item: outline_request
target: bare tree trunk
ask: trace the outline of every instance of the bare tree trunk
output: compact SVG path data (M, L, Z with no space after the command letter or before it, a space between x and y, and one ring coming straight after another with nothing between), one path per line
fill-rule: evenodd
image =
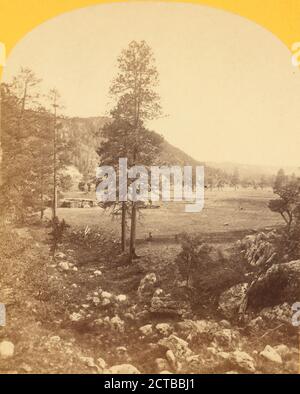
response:
M40 219L42 220L44 216L44 194L42 189L41 194L41 200L40 215Z
M121 237L122 248L122 252L125 252L126 246L126 203L124 202L122 202L122 220L121 227L122 225L121 232L122 232Z
M136 256L135 251L136 232L136 222L137 210L135 202L132 202L132 206L131 223L130 245L129 262L131 263L134 257Z
M3 164L2 166L3 160L2 139L2 86L0 82L0 189L3 184ZM4 211L3 214L0 212L0 228L4 225L5 221L4 216Z
M3 182L2 165L2 153L3 155L2 146L2 87L0 83L0 187L2 186Z
M56 137L57 139L56 130L56 101L54 98L54 105L53 103L54 109L54 117L53 138L53 187L53 200L52 219L54 219L57 215L57 167L56 163L57 159L57 154Z

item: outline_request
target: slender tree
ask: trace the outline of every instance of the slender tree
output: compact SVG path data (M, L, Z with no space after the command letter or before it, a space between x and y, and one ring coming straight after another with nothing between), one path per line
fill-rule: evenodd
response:
M117 174L120 175L119 173L118 158L124 158L128 156L129 147L130 125L125 121L119 118L116 113L112 112L113 120L105 125L102 130L102 141L99 148L96 150L100 158L100 165L104 165L113 166ZM113 207L114 211L121 212L121 239L122 251L125 252L126 246L126 237L128 202L124 201L120 202L118 194L116 202L105 202L104 207ZM117 179L120 179L119 175Z
M120 187L125 185L120 185L119 162L119 158L127 158L127 163L130 168L134 160L142 164L147 167L153 164L160 150L163 139L160 135L141 127L138 134L131 132L131 125L126 121L120 118L117 113L112 111L112 122L107 123L102 130L102 141L97 151L100 158L100 165L105 165L114 167L115 171L118 176L118 189L120 192ZM125 251L126 241L127 216L132 214L130 207L131 203L123 200L118 192L116 201L112 202L107 202L102 205L105 207L113 207L114 211L121 212L121 235L122 251ZM136 153L131 149L134 144L138 144L144 148ZM126 183L130 184L130 180L126 180Z
M124 49L118 59L118 73L111 86L110 92L117 102L116 111L119 117L127 122L130 126L130 132L132 143L130 147L131 165L138 165L138 160L141 152L145 152L145 148L141 142L139 137L142 129L145 122L156 117L161 113L161 109L159 101L159 96L156 91L158 83L158 72L155 64L155 60L151 49L145 41L138 42L133 40L126 49ZM137 215L137 203L132 200L131 207L130 251L130 262L135 256L136 225ZM145 164L141 161L140 164Z

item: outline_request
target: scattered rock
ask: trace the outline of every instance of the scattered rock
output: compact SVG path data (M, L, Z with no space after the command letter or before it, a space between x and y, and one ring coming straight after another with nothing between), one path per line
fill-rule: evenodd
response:
M95 270L97 271L94 271L94 276L101 276L102 274L103 273L99 270Z
M103 319L101 318L97 318L99 319L94 320L94 324L98 326L102 326L104 323Z
M106 291L103 291L101 294L102 298L107 299L111 299L112 298L112 294Z
M0 357L3 358L8 358L13 356L14 354L14 344L11 342L6 340L2 340L4 341L0 342Z
M163 336L167 336L171 334L173 330L172 326L170 324L166 323L160 323L156 325L156 330Z
M98 367L95 363L94 359L91 357L80 356L79 359L87 366L91 368L95 368L98 369Z
M127 296L122 294L121 294L117 296L116 297L116 301L121 302L126 302L127 300Z
M231 328L231 325L229 321L228 320L224 320L224 319L220 321L219 324L221 327L226 328Z
M260 352L260 356L269 361L278 364L282 364L282 359L280 355L274 348L269 345L266 345L266 346L262 352Z
M56 252L55 255L55 259L66 259L67 257L64 253L60 252Z
M70 266L68 262L67 261L63 261L58 264L59 268L60 268L64 271L68 271L70 268Z
M159 372L165 370L169 368L169 365L167 360L163 358L158 358L155 360L156 370Z
M194 373L200 373L202 370L204 363L205 363L202 356L200 355L195 355L187 357L186 361L186 365L190 371L191 371Z
M49 340L50 343L52 343L56 344L60 342L61 340L62 339L58 336L51 336Z
M260 316L257 317L253 319L248 323L247 327L253 330L257 330L262 328L264 325L264 321L262 317Z
M113 366L107 370L107 373L110 374L140 374L140 372L137 368L130 364L119 364L121 365L117 365Z
M247 353L242 351L236 350L231 354L230 359L231 362L240 368L244 371L253 373L254 371L255 373L255 362L253 358Z
M169 338L164 338L159 341L158 344L168 350L171 350L178 361L182 361L186 360L186 358L192 355L192 352L190 348L189 350L188 344L186 341L180 338L173 334L168 337Z
M218 356L217 357L223 360L230 360L231 356L231 354L227 352L221 351L223 352L214 353Z
M100 302L100 301L99 297L96 296L92 298L93 303L97 306Z
M170 294L167 295L159 295L161 296L154 295L151 300L151 304L150 311L153 313L157 314L161 314L171 316L178 316L183 317L188 313L190 312L190 307L189 303L185 301L173 300Z
M133 321L135 318L134 314L129 312L126 312L124 315L124 317L128 320L129 320Z
M70 320L74 322L76 322L80 321L83 317L81 313L79 313L73 312L70 316Z
M163 289L159 288L157 289L156 289L153 295L155 296L159 296L163 294Z
M156 282L157 284L157 279L155 273L149 273L142 279L139 286L137 291L138 297L140 301L146 301L150 300L155 290Z
M234 330L230 329L223 329L219 331L217 331L214 335L214 343L215 341L217 345L228 348L234 346L239 336L238 332Z
M273 307L267 307L261 310L260 312L260 316L264 319L268 321L277 322L287 323L289 325L291 324L292 314L294 313L292 310L291 306L287 303L282 303L284 304L277 305Z
M186 340L190 341L197 337L207 341L213 339L213 334L220 328L218 324L214 322L207 320L198 320L196 321L192 320L186 320L176 324L176 328L182 337L183 336Z
M104 370L107 366L107 364L103 358L98 358L97 361L97 365L98 365L100 369Z
M124 332L125 328L124 325L125 325L123 320L121 320L119 316L114 316L110 321L110 326L115 330L120 332Z
M140 332L145 336L148 336L152 334L153 332L152 324L148 324L146 325L145 325L139 328Z

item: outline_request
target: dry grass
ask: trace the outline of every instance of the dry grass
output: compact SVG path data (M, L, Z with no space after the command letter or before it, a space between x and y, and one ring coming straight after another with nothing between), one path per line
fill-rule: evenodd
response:
M175 235L184 231L191 233L202 233L206 235L217 233L224 234L225 238L227 233L237 233L250 230L257 230L272 226L276 226L282 224L279 215L270 211L267 205L269 200L275 196L271 189L260 190L248 189L239 189L236 191L231 188L221 191L206 191L205 198L205 206L202 212L198 213L184 213L184 202L178 202L160 203L161 209L145 210L141 210L137 233L139 239L146 239L150 231L154 238L162 239L173 238ZM120 217L111 215L100 208L60 208L58 211L60 217L64 219L73 226L84 226L95 227L101 231L109 229L114 232L119 233L119 223Z

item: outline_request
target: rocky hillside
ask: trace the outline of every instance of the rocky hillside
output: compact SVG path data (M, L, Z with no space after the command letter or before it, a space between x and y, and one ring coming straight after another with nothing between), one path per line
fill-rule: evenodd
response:
M256 308L242 324L234 318L236 308L240 305L247 283L239 283L218 296L219 287L214 280L209 284L214 297L219 300L219 308L215 309L207 302L200 312L199 307L203 302L203 296L193 299L176 273L175 257L178 252L178 245L166 245L163 250L146 244L140 250L142 257L135 264L129 265L124 264L123 256L117 254L116 242L112 234L102 232L85 234L84 230L70 230L63 244L52 260L45 242L47 229L36 227L30 230L20 228L5 244L15 243L19 247L11 254L12 247L3 248L5 256L2 267L13 266L14 270L8 270L1 278L0 297L7 306L7 324L0 332L0 373L167 373L297 373L299 356L297 328L291 325L291 306L284 302L299 283L300 261L282 265L283 270L295 273L293 286L286 285L281 291L282 299L273 300L272 305ZM245 242L253 249L262 240L247 238ZM16 282L13 275L22 273L22 281ZM266 282L272 273L268 272L261 278Z

